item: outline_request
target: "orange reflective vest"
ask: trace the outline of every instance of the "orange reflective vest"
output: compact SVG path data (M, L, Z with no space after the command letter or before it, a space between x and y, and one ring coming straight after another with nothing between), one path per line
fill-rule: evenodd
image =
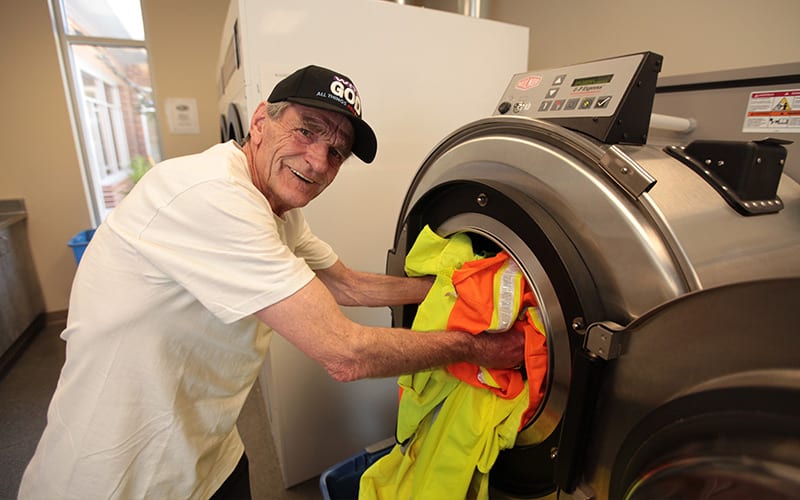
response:
M488 369L465 362L448 365L448 371L460 379L477 387L484 387L505 398L515 398L523 389L526 376L529 384L529 407L525 414L521 427L533 416L544 395L544 383L547 367L547 351L544 332L538 312L536 299L519 268L506 252L501 252L493 257L467 262L452 274L452 280L457 296L448 318L447 329L466 331L475 334L483 332L500 333L511 330L519 331L525 334L525 374L515 369Z

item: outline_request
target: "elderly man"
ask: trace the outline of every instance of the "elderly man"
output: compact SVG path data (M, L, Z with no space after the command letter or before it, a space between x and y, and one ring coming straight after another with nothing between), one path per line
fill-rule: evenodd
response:
M381 306L421 302L432 280L357 272L343 265L331 247L313 235L300 210L329 186L352 153L367 164L375 158L377 146L374 132L362 118L359 93L348 76L317 66L308 66L286 77L253 113L246 142L219 144L199 154L167 160L154 167L99 227L81 261L71 292L68 324L61 337L66 340L66 361L48 412L48 424L22 482L19 498L220 498L236 496L237 480L249 496L245 450L234 425L264 358L269 338L259 321L290 341L340 381L399 375L463 360L490 367L512 367L523 360L523 339L518 335L473 335L450 331L426 333L360 325L344 317L338 305Z

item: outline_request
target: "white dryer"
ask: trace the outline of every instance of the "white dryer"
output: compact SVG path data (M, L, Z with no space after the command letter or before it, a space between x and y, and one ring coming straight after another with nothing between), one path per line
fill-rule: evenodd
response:
M239 30L238 2L231 2L223 31L221 50L218 61L218 111L220 115L220 142L226 142L232 139L240 142L246 134L248 127L248 112L246 100L244 71L242 64Z

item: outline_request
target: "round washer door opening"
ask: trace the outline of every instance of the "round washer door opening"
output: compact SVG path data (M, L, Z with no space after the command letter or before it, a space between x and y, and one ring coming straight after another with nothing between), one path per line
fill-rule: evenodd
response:
M583 283L591 281L569 240L558 227L534 201L511 188L496 185L489 180L457 182L443 185L422 197L411 210L404 224L404 241L398 241L389 268L396 267L426 225L443 237L465 232L472 240L474 250L494 253L501 250L508 252L523 272L536 297L545 327L548 347L548 368L544 398L532 420L519 433L515 447L501 452L491 474L492 488L519 496L546 493L554 490L554 468L561 423L569 390L572 355L582 344L582 338L576 327L580 328L587 316L576 291L575 278ZM415 311L413 307L397 315L408 328ZM591 301L589 312L597 314L597 304ZM584 294L591 292L584 287Z

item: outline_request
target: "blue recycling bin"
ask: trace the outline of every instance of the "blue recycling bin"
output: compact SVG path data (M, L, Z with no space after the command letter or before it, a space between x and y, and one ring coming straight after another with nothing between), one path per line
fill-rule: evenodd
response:
M69 240L68 245L72 250L77 264L79 264L84 252L95 232L95 228L78 232L74 237Z

